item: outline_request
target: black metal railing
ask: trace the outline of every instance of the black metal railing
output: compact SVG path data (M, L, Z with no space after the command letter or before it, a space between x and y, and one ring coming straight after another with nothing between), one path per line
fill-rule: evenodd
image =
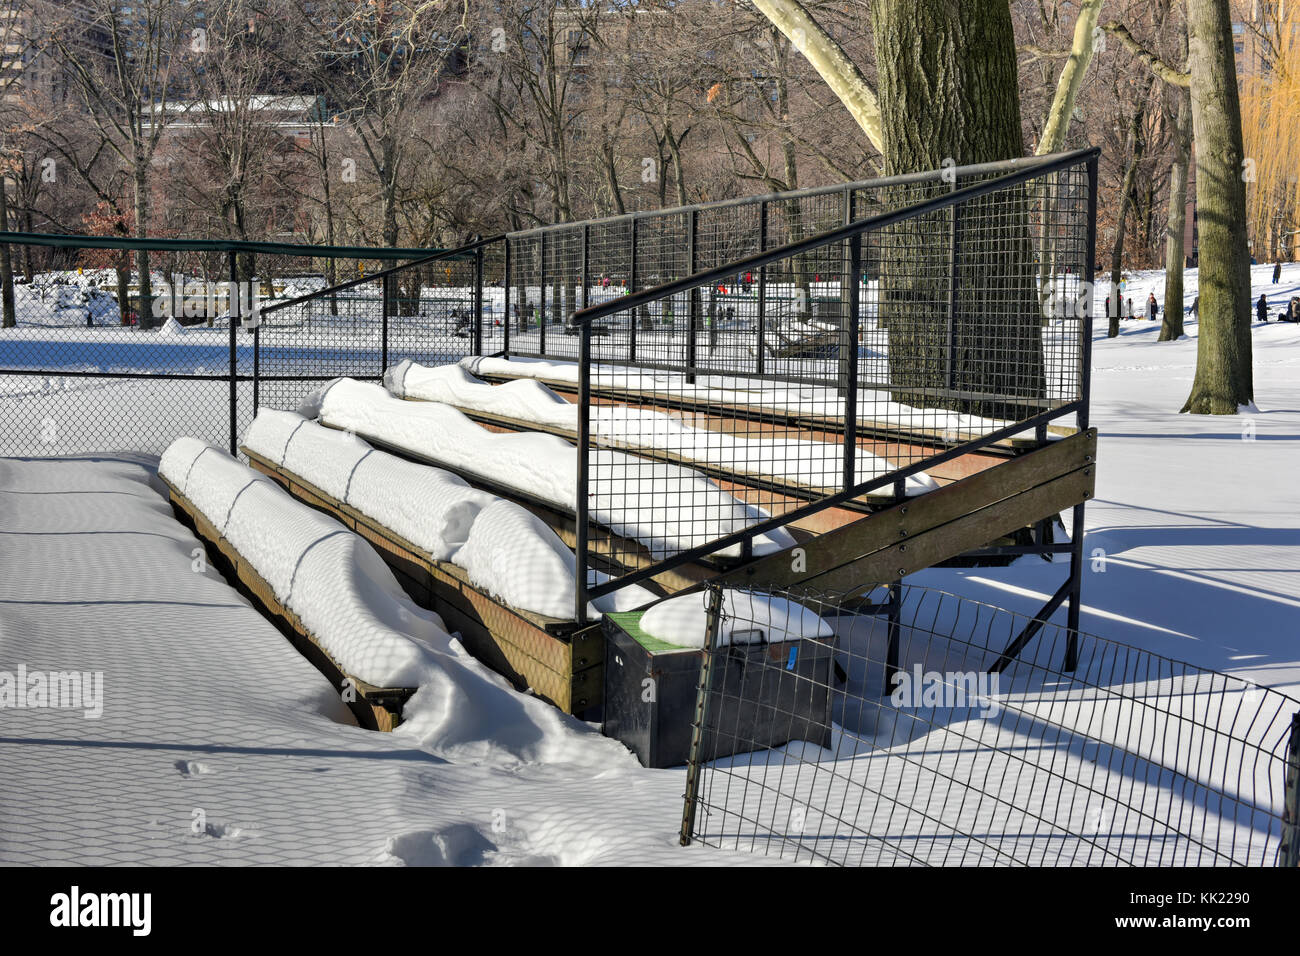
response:
M576 333L578 616L590 599L694 561L724 561L791 544L784 526L883 489L898 497L929 486L925 469L1024 434L1042 444L1052 423L1071 415L1086 429L1094 246L1097 150L1086 150L995 169L963 186L943 173L848 187L839 190L847 223L576 310L568 324ZM592 234L607 223L576 225L580 289L590 293ZM942 185L919 202L896 206L887 199L890 189ZM698 215L690 214L687 262L697 266ZM610 576L600 584L582 587L594 557ZM666 314L671 325L657 338L656 319ZM600 528L601 542L594 549L585 529ZM1081 506L1075 513L1075 541L1081 541ZM795 303L789 312L772 307L781 297ZM854 197L875 191L871 207Z
M681 840L801 862L837 865L1295 866L1300 858L1300 702L1274 689L1058 625L1043 622L1036 644L1006 669L993 668L1008 638L1030 623L1012 612L936 590L904 584L897 616L846 614L839 597L804 588L750 591L730 602L711 586L709 632L703 653ZM727 636L778 646L782 653L753 653ZM771 615L769 601L791 602L800 610ZM901 657L892 659L888 647L901 640ZM1064 666L1071 645L1078 657L1073 667ZM795 659L820 665L789 667Z
M158 452L181 431L236 446L238 435L259 407L293 408L318 384L341 375L375 382L399 359L441 365L470 356L533 357L568 363L578 408L575 499L579 620L590 598L694 560L724 565L790 543L784 526L836 506L928 488L926 469L1024 433L1046 442L1050 423L1072 414L1086 427L1097 153L1091 150L565 224L481 239L452 250L386 250L231 242L0 234L0 241L21 247L32 281L20 284L15 329L0 332L0 406L8 421L0 453L59 454L127 448ZM140 326L170 322L170 340L140 333ZM248 292L221 300L218 287L231 281ZM139 252L149 254L149 287L141 287ZM609 576L587 586L591 568ZM515 362L502 375L530 374Z

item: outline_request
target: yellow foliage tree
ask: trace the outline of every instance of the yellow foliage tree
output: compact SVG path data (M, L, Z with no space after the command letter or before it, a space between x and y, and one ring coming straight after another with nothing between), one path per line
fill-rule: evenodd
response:
M1246 158L1247 210L1255 254L1260 261L1295 258L1300 250L1300 134L1300 1L1260 5L1266 13L1251 23L1244 41L1250 47L1241 58L1243 132Z

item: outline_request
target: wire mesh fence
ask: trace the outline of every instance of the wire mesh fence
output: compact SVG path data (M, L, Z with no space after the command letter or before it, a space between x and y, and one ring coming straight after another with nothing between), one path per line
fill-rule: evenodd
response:
M598 560L611 577L589 591L596 596L685 560L725 563L783 549L795 543L784 525L833 505L863 511L938 487L926 466L1018 436L1046 444L1048 423L1074 414L1085 428L1094 240L1095 152L1087 151L1035 163L895 179L651 216L677 239L644 251L637 218L512 236L510 242L567 242L560 280L585 307L577 312L578 525L596 528L592 541L578 540L580 568ZM591 280L618 272L610 263L630 264L661 280L672 269L686 276L628 295L617 284L607 303L597 302Z
M851 612L841 596L801 590L714 593L715 615L704 657L682 839L803 862L839 865L1295 865L1300 828L1295 813L1300 762L1300 702L1267 687L1048 623L1019 658L997 670L1004 649L1029 622L1011 612L927 588L903 585L893 614ZM1078 666L1067 673L1062 662L1071 636L1078 642ZM751 643L782 648L782 654L753 653ZM828 660L821 668L797 663Z
M107 240L10 234L7 241L22 252L0 335L0 455L57 455L126 450L159 453L180 433L231 446L261 406L292 408L322 382L341 375L379 381L391 354L435 364L456 360L471 352L478 270L472 254L392 271L394 262L427 257L433 251L354 249L172 240Z

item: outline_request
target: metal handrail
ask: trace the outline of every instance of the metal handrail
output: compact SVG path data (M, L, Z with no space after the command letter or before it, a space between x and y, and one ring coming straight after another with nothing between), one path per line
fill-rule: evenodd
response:
M817 187L734 198L682 206L655 209L535 227L506 234L505 239L516 240L593 225L608 225L738 206L793 200L838 193L848 190L872 189L942 180L945 175L959 177L1011 172L1026 168L1042 169L1044 164L1067 157L1074 163L1095 151L1089 147L1077 150L1040 157L1021 157L994 162L930 170Z
M1012 173L943 194L937 197L850 223L807 238L790 243L619 298L574 312L565 325L571 329L705 285L743 271L753 271L771 263L846 240L867 232L953 206L1060 169L1069 168L1100 155L1100 147L1095 147L1058 155L1055 159L1023 167Z
M401 260L427 258L431 253L441 255L460 251L423 248L357 247L233 240L168 239L154 237L142 238L0 231L0 244L29 245L63 248L139 250L151 251L232 252L294 255L303 257Z

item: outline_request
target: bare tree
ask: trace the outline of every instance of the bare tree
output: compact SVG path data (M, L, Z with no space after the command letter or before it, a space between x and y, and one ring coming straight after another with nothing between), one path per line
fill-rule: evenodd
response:
M192 8L179 0L141 0L128 6L111 0L88 0L72 10L57 3L40 3L48 49L69 80L88 118L129 172L132 192L133 233L141 239L149 234L151 210L151 167L164 131L177 115L169 106L175 87L177 57L183 50L200 50L206 43L205 29L192 17ZM134 255L139 281L139 327L148 329L153 318L149 251L140 248Z

